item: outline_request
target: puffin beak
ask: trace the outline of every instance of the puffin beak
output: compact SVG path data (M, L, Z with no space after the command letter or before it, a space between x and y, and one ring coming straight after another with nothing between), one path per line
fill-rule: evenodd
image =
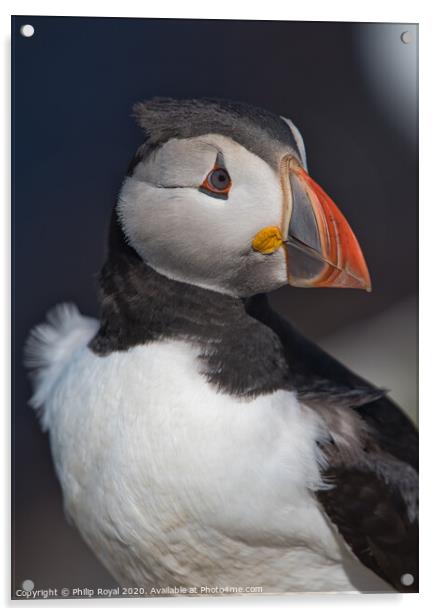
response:
M290 285L301 287L338 287L371 290L371 283L368 269L359 244L347 221L333 201L326 193L307 173L295 157L286 156L281 163L281 179L285 201L281 233L286 250L288 279Z

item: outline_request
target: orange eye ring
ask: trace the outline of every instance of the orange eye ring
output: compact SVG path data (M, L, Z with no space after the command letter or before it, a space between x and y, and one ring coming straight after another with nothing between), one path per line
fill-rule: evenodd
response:
M208 174L200 188L202 191L222 198L226 198L232 186L232 182L228 172L222 167L215 165L213 169Z

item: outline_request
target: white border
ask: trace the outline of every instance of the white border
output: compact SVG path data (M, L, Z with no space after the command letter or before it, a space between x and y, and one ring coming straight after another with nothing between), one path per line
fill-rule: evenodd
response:
M198 0L170 1L161 1L147 4L141 1L105 2L79 0L73 3L42 0L37 2L18 0L9 4L11 12L17 15L55 15L153 17L228 19L302 20L311 21L363 21L376 22L381 21L410 23L419 21L421 2L411 2L403 0L395 0L369 1L358 4L340 0L313 0L306 2L288 2L274 1L267 3L248 3L244 1L221 0L213 3Z
M180 609L224 609L228 610L303 609L310 613L320 609L325 616L351 610L363 613L375 609L411 616L411 611L433 603L437 517L434 506L436 487L435 440L437 436L437 415L435 385L436 358L435 309L437 249L435 237L436 224L437 160L436 110L437 106L435 77L437 52L435 43L437 23L431 1L382 0L371 2L352 2L345 0L308 0L304 2L280 1L256 4L243 1L221 0L217 2L187 0L147 3L143 1L101 2L90 0L77 0L73 3L41 0L37 3L28 1L4 2L2 43L6 58L2 61L3 77L2 119L4 140L0 150L2 160L0 165L4 198L1 255L1 341L10 340L9 288L10 278L8 203L10 199L9 130L10 27L9 18L10 14L204 18L304 20L311 21L351 21L420 23L420 124L421 128L420 187L420 261L421 298L420 309L420 425L422 430L421 443L421 595L390 596L372 595L351 596L301 595L297 596L200 599L91 600L69 601L9 602L9 550L4 547L10 545L9 483L10 457L9 387L10 373L9 345L5 345L1 357L1 386L4 393L1 415L3 421L1 443L6 445L2 468L1 519L4 536L0 574L3 603L20 611L31 607L81 610L81 614L88 611L139 607L148 611L176 607ZM401 276L402 272L394 271L392 275Z

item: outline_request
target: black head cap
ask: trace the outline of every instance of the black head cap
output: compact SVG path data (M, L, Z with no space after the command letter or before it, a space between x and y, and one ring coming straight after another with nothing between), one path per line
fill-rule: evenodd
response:
M288 125L281 117L268 111L246 103L215 98L181 99L158 97L135 105L133 110L134 116L146 135L146 140L131 164L131 171L147 152L173 138L188 138L210 133L215 133L230 137L255 154L267 161L272 167L276 168L279 156L286 150L299 153L298 146Z

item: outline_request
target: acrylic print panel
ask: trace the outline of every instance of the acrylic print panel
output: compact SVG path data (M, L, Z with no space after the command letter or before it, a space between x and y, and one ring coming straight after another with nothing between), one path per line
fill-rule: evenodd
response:
M243 593L252 594L310 591L417 592L417 385L416 381L417 263L417 25L409 24L327 23L35 17L13 17L13 298L14 332L12 597L19 598Z

